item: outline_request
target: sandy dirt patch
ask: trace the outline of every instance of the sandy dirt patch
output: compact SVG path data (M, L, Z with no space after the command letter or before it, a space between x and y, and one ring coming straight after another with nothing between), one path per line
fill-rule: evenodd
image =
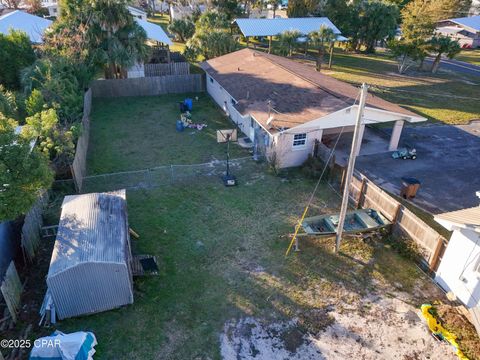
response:
M445 343L440 343L430 335L418 309L407 303L399 297L394 298L375 296L367 296L362 299L361 310L356 309L337 311L333 308L328 314L333 321L314 335L299 324L299 317L288 321L270 323L256 318L248 317L227 322L221 335L221 355L224 360L253 359L257 360L268 359L403 359L407 360L420 359L456 359L453 348Z

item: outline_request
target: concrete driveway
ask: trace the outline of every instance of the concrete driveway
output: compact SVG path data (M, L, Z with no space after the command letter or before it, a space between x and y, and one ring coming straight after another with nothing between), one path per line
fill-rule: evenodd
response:
M421 181L421 187L417 196L413 201L420 207L435 214L479 205L479 200L474 193L480 190L480 120L467 125L450 126L446 125L433 125L409 127L405 128L402 135L401 144L417 148L418 155L417 160L396 160L391 158L391 152L385 152L358 156L356 164L356 168L386 190L398 195L400 191L401 177L414 177ZM375 143L378 143L378 135L376 135ZM385 149L385 145L379 149Z

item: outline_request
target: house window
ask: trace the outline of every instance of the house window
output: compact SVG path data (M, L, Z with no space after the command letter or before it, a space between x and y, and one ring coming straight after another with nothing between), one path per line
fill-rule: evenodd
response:
M302 148L306 146L307 133L302 133L300 134L295 134L294 137L293 144L293 148Z
M210 82L213 83L214 81L215 80L211 77L209 77Z
M236 105L237 102L232 98L231 99L231 103L232 105Z

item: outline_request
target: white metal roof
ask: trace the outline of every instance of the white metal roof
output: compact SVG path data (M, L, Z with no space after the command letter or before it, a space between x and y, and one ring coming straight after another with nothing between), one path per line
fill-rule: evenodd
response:
M43 41L42 37L45 31L52 23L52 21L33 15L27 13L19 10L17 10L6 14L0 17L0 33L7 34L9 33L10 29L19 30L25 32L29 37L32 43L42 43Z
M171 40L165 32L161 26L151 23L147 21L136 18L135 19L135 20L145 31L147 35L147 38L153 40L169 45L173 44Z
M125 263L128 255L126 251L128 244L128 227L125 189L116 192L106 193L94 193L68 196L64 198L59 226L48 273L49 278L65 270L83 263L115 263L120 264Z
M274 36L288 30L296 30L303 34L307 34L313 31L319 30L322 25L324 25L332 29L336 35L340 35L341 33L339 29L326 17L307 17L305 18L286 18L264 19L255 19L243 18L235 20L241 31L244 36Z
M480 32L480 15L475 16L465 17L460 18L448 19L448 21L450 21L460 25L469 29L474 32Z
M435 220L441 224L447 227L447 229L452 230L452 224L463 228L468 228L480 233L480 206L476 206L478 207L469 208L451 212L445 213L440 214L435 216Z
M446 34L456 34L462 31L463 31L463 29L458 27L450 26L446 26L444 27L438 27L436 30L441 33Z

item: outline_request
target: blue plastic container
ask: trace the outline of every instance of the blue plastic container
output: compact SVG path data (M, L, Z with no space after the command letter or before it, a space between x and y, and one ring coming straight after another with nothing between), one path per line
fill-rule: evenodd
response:
M184 100L184 103L188 111L191 111L193 107L193 100L190 98L188 98Z
M184 130L184 126L182 121L181 120L177 120L176 123L176 130L180 132L182 132Z

